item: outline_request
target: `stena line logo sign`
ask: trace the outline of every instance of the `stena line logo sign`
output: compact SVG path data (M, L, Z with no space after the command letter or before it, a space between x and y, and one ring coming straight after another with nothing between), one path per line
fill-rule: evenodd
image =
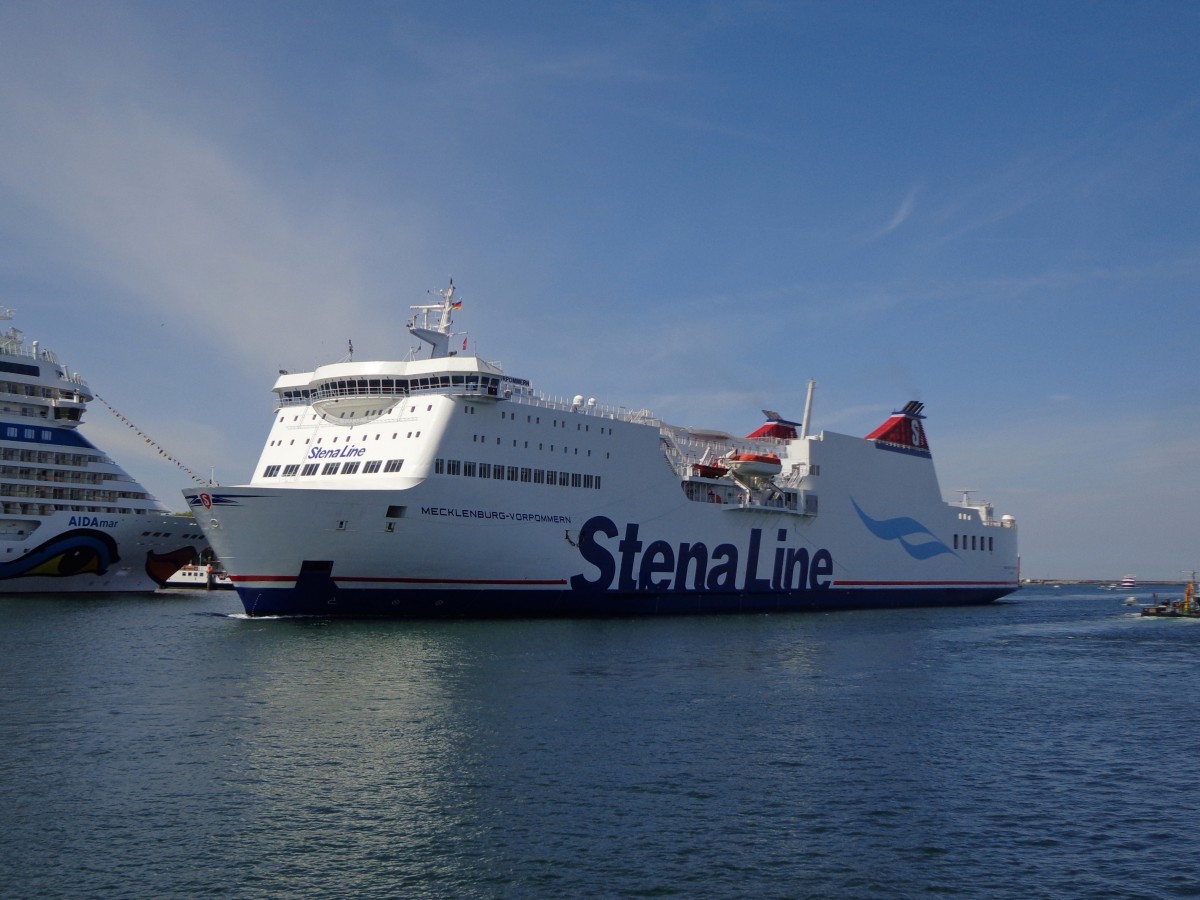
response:
M366 447L354 447L347 445L340 448L328 448L312 447L309 452L307 458L311 460L318 459L353 458L366 455Z
M736 544L720 543L710 549L704 542L669 543L663 540L643 540L639 524L627 522L623 538L616 524L604 515L588 519L581 531L577 548L593 571L572 576L569 583L575 591L734 591L757 592L829 589L834 564L829 550L786 546L787 529L778 529L773 544L769 539L764 547L763 529L750 529L748 547L743 554Z

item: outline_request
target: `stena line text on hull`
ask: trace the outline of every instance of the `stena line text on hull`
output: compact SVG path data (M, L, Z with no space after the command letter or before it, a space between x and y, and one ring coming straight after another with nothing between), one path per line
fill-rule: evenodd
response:
M596 516L585 523L580 536L580 553L598 571L593 581L582 575L571 576L570 585L573 590L608 590L614 587L623 592L672 590L679 591L789 591L799 589L823 590L830 586L833 561L828 549L818 549L811 557L806 547L776 547L770 578L759 578L759 558L762 536L762 529L751 527L743 572L739 562L739 549L735 543L718 544L710 553L705 542L682 542L676 547L662 540L645 543L639 539L639 525L631 523L627 525L616 556L597 538L598 534L611 538L616 538L620 531L608 517ZM778 541L787 540L787 529L779 529Z

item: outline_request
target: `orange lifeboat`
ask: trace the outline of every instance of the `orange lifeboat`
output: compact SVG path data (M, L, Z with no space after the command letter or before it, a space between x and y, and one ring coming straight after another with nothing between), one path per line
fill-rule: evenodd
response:
M769 477L780 474L782 468L781 459L774 454L753 454L745 453L732 455L724 460L728 468L738 474L760 477Z

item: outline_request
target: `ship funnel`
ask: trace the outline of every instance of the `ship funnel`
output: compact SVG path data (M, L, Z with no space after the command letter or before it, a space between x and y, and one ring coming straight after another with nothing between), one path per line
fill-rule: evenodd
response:
M930 450L922 423L924 404L916 400L908 402L900 411L893 412L889 418L865 438L887 449L901 450L920 455L930 455Z
M770 438L784 440L794 440L797 436L797 423L783 418L778 412L771 410L762 410L767 422L746 437L750 439L761 439Z

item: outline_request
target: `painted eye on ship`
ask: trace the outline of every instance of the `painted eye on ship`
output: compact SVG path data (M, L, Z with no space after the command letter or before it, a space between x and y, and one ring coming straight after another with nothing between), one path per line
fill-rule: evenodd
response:
M30 575L69 576L87 572L98 572L103 570L101 557L97 550L91 547L74 547L56 555L47 560L29 572Z

